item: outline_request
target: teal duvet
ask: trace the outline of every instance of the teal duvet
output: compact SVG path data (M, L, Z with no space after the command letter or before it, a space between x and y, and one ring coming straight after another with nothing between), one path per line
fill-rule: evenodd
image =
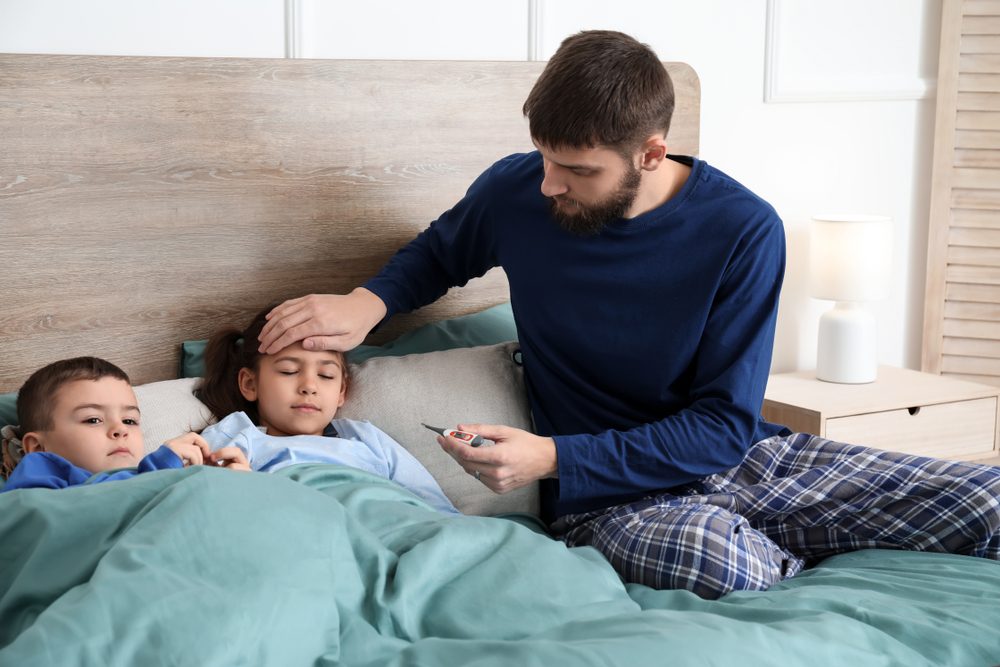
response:
M23 490L0 495L0 665L372 665L810 665L988 666L1000 663L1000 564L968 557L868 550L834 557L765 593L735 593L717 601L704 601L688 593L624 585L596 552L588 548L569 549L538 532L529 520L441 516L399 487L359 471L332 466L302 465L272 475L199 468L143 474L131 480L55 491Z

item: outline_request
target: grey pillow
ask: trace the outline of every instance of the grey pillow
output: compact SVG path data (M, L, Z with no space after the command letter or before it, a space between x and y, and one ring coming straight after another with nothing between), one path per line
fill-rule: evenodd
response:
M435 434L421 426L421 422L440 427L453 428L460 422L500 424L531 431L531 422L521 367L512 360L519 343L511 342L494 345L456 349L397 357L377 357L351 367L352 381L347 400L336 416L353 419L368 420L399 442L429 470L458 509L466 514L489 515L510 512L539 513L538 484L533 484L504 495L496 494L469 475L437 444Z

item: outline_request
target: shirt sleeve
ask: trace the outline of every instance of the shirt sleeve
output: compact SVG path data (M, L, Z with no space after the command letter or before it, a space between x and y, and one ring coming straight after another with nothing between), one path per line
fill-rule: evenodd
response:
M183 468L184 467L183 460L174 452L165 445L161 445L158 449L144 457L139 463L138 468L138 473L143 473L157 470Z
M363 286L381 298L387 308L386 320L396 313L408 312L435 301L452 287L465 285L470 279L481 276L497 264L492 220L490 214L491 173L496 166L485 172L471 185L466 194L455 206L443 214L413 240L398 251L375 277L366 282Z
M774 218L743 240L728 267L714 301L695 357L688 406L662 419L626 430L610 430L596 434L555 436L558 460L557 501L561 514L617 504L647 493L679 486L737 466L754 440L770 366L779 295L785 266L784 232L780 219Z
M460 514L444 493L435 479L417 459L391 437L370 423L364 423L372 438L377 439L377 445L384 453L388 469L388 478L406 488L439 511L446 513Z
M41 488L60 489L85 483L92 476L90 472L74 465L60 456L47 452L36 452L25 455L14 469L0 492L10 491L22 488Z

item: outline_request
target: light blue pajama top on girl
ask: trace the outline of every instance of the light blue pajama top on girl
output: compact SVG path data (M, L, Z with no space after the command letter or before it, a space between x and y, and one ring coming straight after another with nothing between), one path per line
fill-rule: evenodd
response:
M390 480L406 488L439 511L451 514L459 514L430 473L414 457L392 438L369 422L344 419L333 419L322 436L305 435L276 437L267 435L261 427L256 426L244 412L235 412L205 429L202 434L213 451L232 444L244 451L253 471L270 472L298 463L327 463L347 466L366 471Z

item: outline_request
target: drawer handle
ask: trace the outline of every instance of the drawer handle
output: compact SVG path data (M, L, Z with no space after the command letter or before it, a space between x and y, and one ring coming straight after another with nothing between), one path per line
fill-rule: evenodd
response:
M922 408L920 406L912 407L908 408L908 411L911 416L918 415L921 409Z

